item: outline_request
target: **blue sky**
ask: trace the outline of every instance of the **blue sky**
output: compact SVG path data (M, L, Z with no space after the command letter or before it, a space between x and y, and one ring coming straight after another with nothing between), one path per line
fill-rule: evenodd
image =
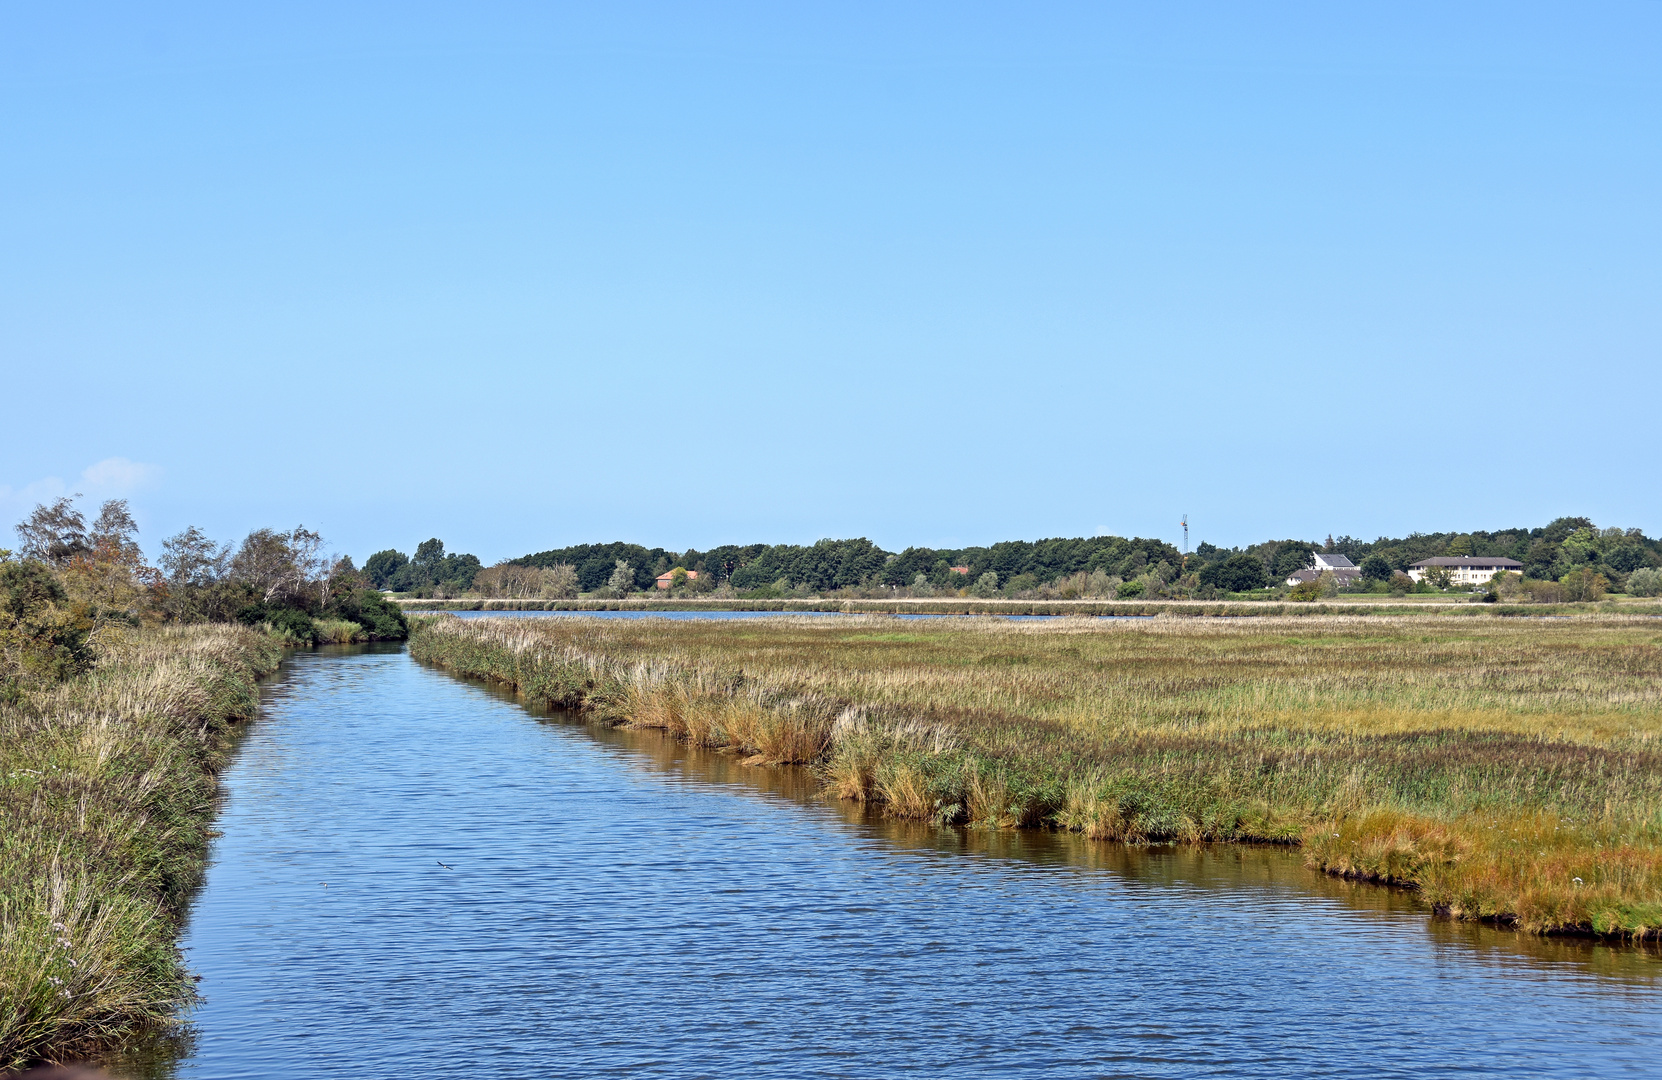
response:
M489 560L578 541L624 539L672 547L864 535L889 548L1108 532L1178 539L1180 513L1210 542L1537 525L1565 513L1661 532L1656 433L1662 362L1662 5L577 5L167 5L0 5L0 509L10 521L58 491L131 498L148 545L192 522L221 537L303 522L355 557L435 536Z

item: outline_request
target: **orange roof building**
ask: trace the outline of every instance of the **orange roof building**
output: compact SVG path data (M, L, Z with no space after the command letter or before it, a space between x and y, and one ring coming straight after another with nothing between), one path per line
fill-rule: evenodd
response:
M656 579L656 588L663 590L667 590L671 588L675 571L673 570L660 575ZM696 580L700 574L695 570L683 570L688 580Z

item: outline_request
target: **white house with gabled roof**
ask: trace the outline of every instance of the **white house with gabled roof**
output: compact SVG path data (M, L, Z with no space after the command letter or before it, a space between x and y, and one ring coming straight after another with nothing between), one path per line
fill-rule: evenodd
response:
M1343 586L1351 584L1360 577L1360 570L1344 555L1333 553L1315 553L1313 567L1297 571L1287 579L1287 585L1296 585L1304 582L1318 580L1324 571L1332 573L1338 585Z

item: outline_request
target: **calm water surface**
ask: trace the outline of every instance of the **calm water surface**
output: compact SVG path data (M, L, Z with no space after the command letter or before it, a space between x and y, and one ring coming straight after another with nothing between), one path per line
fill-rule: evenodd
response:
M1313 876L1285 851L1222 848L1133 850L1045 833L1019 837L868 821L851 808L816 802L801 772L747 768L727 756L685 749L654 734L606 731L530 712L490 689L422 668L394 649L338 648L293 656L226 778L229 794L206 885L194 908L184 945L206 996L180 1058L155 1073L195 1077L657 1076L676 1077L1657 1076L1662 1070L1662 963L1647 951L1532 939L1425 918L1402 894Z

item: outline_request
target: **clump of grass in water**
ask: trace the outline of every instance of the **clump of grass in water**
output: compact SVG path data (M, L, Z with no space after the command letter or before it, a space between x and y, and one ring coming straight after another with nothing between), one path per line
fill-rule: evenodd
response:
M358 623L346 620L326 619L313 619L316 629L316 642L320 644L346 644L368 640L368 632Z
M528 696L774 760L812 762L832 796L876 803L895 816L998 828L1045 825L1118 841L1269 841L1303 843L1313 864L1331 872L1416 886L1427 903L1458 917L1503 920L1527 929L1651 936L1662 923L1662 643L1651 620L1600 616L1553 623L1423 616L1311 617L1243 620L1157 619L1145 623L956 621L893 632L892 620L779 618L753 622L432 620L411 641L416 658L511 683ZM766 717L794 716L800 733L787 751L761 754Z
M276 667L281 648L266 636L244 628L193 626L138 632L106 646L91 672L61 685L26 693L20 703L0 706L0 1068L17 1067L33 1059L74 1057L140 1027L165 1023L194 997L174 941L184 903L201 876L216 781L234 722L252 715L258 703L255 677Z

